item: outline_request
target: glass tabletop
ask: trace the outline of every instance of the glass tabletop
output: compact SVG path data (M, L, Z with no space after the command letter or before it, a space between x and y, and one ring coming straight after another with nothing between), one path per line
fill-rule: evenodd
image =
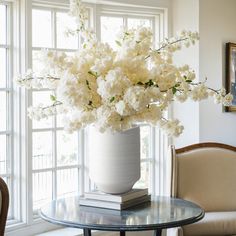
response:
M82 206L79 205L79 196L66 198L55 200L40 209L39 213L42 218L52 223L73 227L86 229L107 230L123 230L127 231L144 230L151 230L168 228L180 226L196 222L204 217L204 211L197 205L191 202L180 199L168 197L154 197L151 202L143 204L121 211L101 208Z

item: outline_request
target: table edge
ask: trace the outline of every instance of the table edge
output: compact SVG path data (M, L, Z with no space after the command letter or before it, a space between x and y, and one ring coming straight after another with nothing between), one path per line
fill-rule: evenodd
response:
M39 216L44 220L51 223L64 226L69 227L84 229L98 230L109 231L146 231L151 230L162 229L173 228L183 226L194 223L201 220L205 216L205 212L201 207L202 212L196 217L194 217L180 221L173 222L169 223L158 224L154 224L143 226L145 225L137 226L125 226L114 225L116 226L108 225L90 225L75 223L70 222L66 221L56 220L44 215L40 208L39 212Z

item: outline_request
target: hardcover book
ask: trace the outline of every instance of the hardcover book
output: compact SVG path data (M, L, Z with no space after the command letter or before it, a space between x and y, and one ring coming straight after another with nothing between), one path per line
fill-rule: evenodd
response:
M130 200L144 196L148 194L148 188L144 188L146 189L133 189L126 193L121 194L117 195L104 193L97 190L96 190L89 192L85 192L84 197L84 198L89 199L99 200L104 201L108 201L120 203L123 203Z
M133 199L127 201L122 203L109 201L98 200L85 198L81 198L80 201L80 205L87 206L102 208L112 209L117 210L121 210L138 205L142 203L149 202L151 199L151 195L146 195Z

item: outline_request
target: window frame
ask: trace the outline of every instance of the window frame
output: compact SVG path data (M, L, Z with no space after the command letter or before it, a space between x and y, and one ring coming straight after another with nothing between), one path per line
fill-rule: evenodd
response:
M128 6L105 5L101 4L96 7L96 33L99 40L101 40L101 16L116 17L123 17L124 28L128 28L128 19L130 18L139 19L143 18L151 21L151 27L153 31L153 35L154 47L155 47L167 36L166 25L167 14L166 9L155 8L149 7L144 8L136 7L135 8ZM168 176L169 170L166 164L165 158L165 154L170 141L157 127L150 127L149 136L148 138L150 142L149 147L149 158L141 159L141 163L148 163L149 167L149 180L151 180L149 184L149 192L153 195L168 194L169 190L167 186L163 183L168 180ZM149 126L144 124L141 126ZM156 141L159 140L159 142Z
M33 170L33 163L31 163L32 169L31 168L32 180L33 178L33 174L37 173L41 173L50 171L52 174L52 199L57 199L57 172L60 170L72 169L76 168L78 172L78 185L81 185L79 176L82 168L81 163L82 156L78 153L77 154L78 159L76 164L68 166L57 166L57 139L58 131L62 131L63 128L57 126L57 118L52 116L52 126L45 128L33 128L32 123L33 123L30 119L29 139L33 141L33 134L40 132L51 132L52 136L52 167L37 169ZM62 52L75 52L76 49L57 48L57 27L56 14L59 12L67 13L68 8L57 7L47 6L46 5L42 6L37 4L32 4L32 10L42 10L50 12L51 16L51 43L52 47L48 47L47 49L52 50L56 50ZM30 106L32 101L33 92L51 91L47 89L42 89L38 90L32 89L34 90L29 91L30 96L29 101ZM40 47L35 47L31 44L31 52L39 51L43 48ZM31 157L33 157L33 148L32 143L29 147L29 152ZM77 145L79 149L84 147L79 147L80 143L79 139L81 131L79 131L77 135L78 139ZM33 218L36 219L38 218L37 210L33 210ZM80 40L78 36L78 49L80 45ZM31 190L33 195L33 183ZM33 200L32 201L32 207L33 205ZM33 197L31 195L31 200ZM33 61L33 57L31 61ZM31 63L31 67L33 66ZM78 190L80 193L79 189Z
M14 152L14 123L12 118L14 115L13 91L13 84L11 79L13 75L13 17L13 10L11 2L6 1L0 3L2 5L6 7L6 42L0 45L0 49L5 49L6 61L6 83L4 88L0 88L0 92L6 92L6 127L5 131L0 131L0 135L6 135L6 173L0 176L9 180L7 180L9 191L12 197L10 200L10 204L8 216L8 221L13 222L15 217L14 204L15 204L14 200L15 196L14 187L14 158L13 160Z
M58 228L57 226L48 224L40 219L34 217L32 203L32 193L28 190L32 190L32 171L28 167L32 166L31 156L33 151L27 147L32 146L31 132L32 128L32 123L27 116L27 107L30 105L28 100L32 99L31 92L24 89L20 88L13 84L13 90L12 101L14 104L14 119L12 122L14 128L13 143L14 148L13 150L14 158L12 164L14 179L14 189L17 189L17 192L12 200L19 208L15 210L16 220L9 222L6 230L8 236L25 236L35 234L42 231ZM63 0L56 3L52 0L47 1L21 0L8 0L7 3L12 5L12 13L11 17L13 26L11 31L14 32L12 51L12 56L14 50L14 58L12 57L13 65L13 72L24 73L31 65L32 58L31 53L32 49L32 37L31 24L32 17L31 12L33 6L41 8L48 7L60 9L66 11L69 5ZM155 37L162 39L167 35L167 10L163 8L132 6L127 6L120 4L116 6L112 5L97 4L87 3L86 5L91 13L90 18L91 24L98 34L99 28L98 20L99 14L107 12L112 12L119 15L123 12L131 12L140 18L141 14L151 16L156 21L155 32ZM146 160L152 163L152 179L159 177L159 174L164 175L165 170L158 171L163 167L158 164L163 163L164 157L161 143L155 141L162 135L157 128L151 128L150 136L151 138L150 151L150 160ZM80 160L81 169L79 176L81 184L79 188L80 193L88 190L93 186L88 177L88 161L86 151L87 136L85 129L78 134L79 138L79 146L84 148L79 149L79 155L85 157ZM152 194L157 194L161 188L165 188L161 184L161 179L157 181L152 182L152 186L156 186L150 190ZM162 142L167 142L165 137Z

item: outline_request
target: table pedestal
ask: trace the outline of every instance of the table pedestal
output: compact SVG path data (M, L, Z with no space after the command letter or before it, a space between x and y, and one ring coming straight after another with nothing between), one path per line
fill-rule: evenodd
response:
M91 235L91 230L89 229L83 229L84 235L85 236L91 236L92 234ZM156 231L155 229L153 236L161 236L162 230L161 229L157 229ZM125 236L125 234L126 236L125 231L120 231L120 236Z

